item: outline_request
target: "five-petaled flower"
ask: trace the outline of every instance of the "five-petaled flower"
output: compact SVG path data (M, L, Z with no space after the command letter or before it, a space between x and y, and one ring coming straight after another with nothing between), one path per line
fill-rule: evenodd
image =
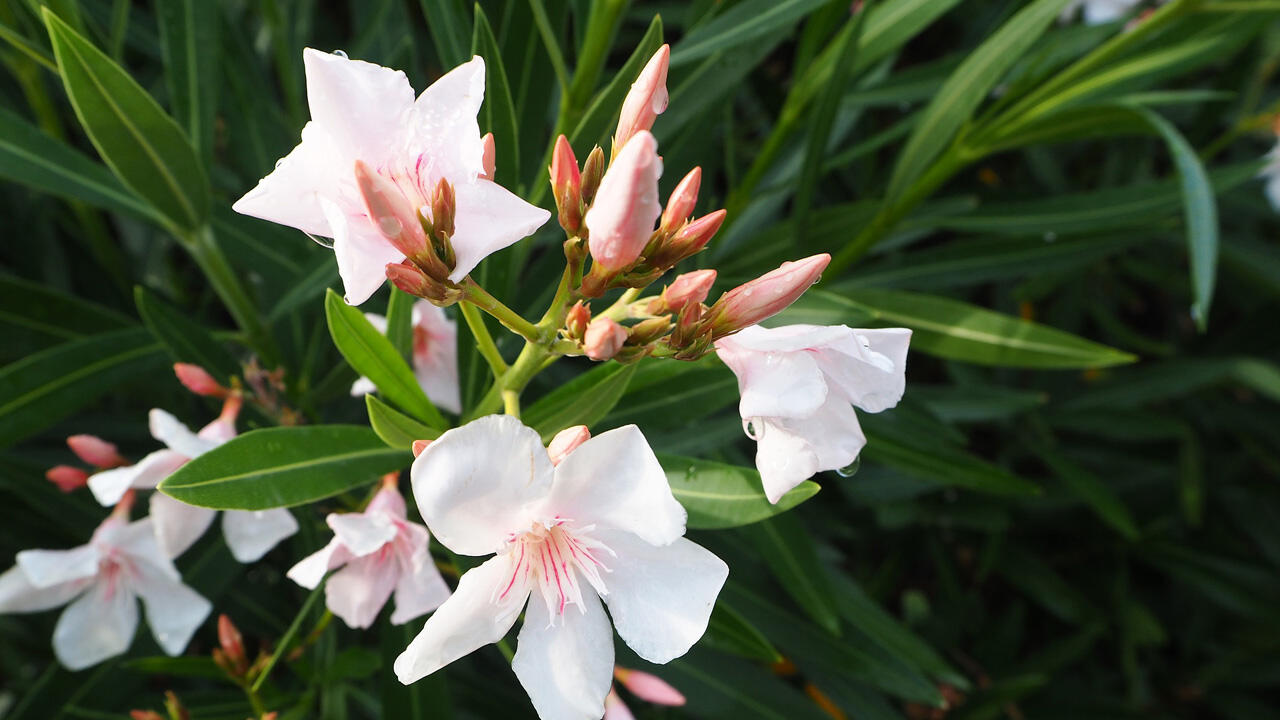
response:
M600 601L606 602L618 633L641 658L661 664L683 655L704 634L713 605L729 571L725 563L707 550L684 538L686 514L674 497L661 466L636 426L627 426L590 438L553 465L536 432L510 416L488 416L444 433L419 456L411 470L414 494L423 518L442 545L463 556L498 554L463 575L453 595L428 619L423 630L393 665L400 682L411 683L484 645L502 639L528 604L512 667L541 718L601 718L613 668L614 652L609 620Z
M906 355L911 333L910 329L852 329L845 326L792 325L769 329L754 325L715 343L717 354L736 375L740 390L740 414L750 436L757 441L756 463L769 501L776 503L786 492L819 471L840 469L854 462L866 441L852 406L875 413L895 406L904 392Z
M443 309L421 299L413 305L411 322L413 335L412 346L412 365L417 381L431 401L439 407L454 413L461 413L461 406L457 350L457 324L448 318ZM361 377L351 387L351 395L361 395L375 392L376 388L368 378ZM366 312L365 317L381 332L386 333L386 317Z
M124 652L131 645L138 622L137 599L142 599L153 637L168 655L179 655L212 609L208 601L183 583L170 558L160 549L149 518L129 523L128 510L131 500L128 496L95 531L89 544L68 550L29 550L17 553L15 566L0 576L0 613L38 612L70 603L57 622L53 636L53 649L59 661L68 668L77 671Z
M130 488L150 489L188 461L228 441L236 435L235 420L242 403L240 395L232 395L226 401L219 417L194 434L171 414L159 409L152 409L149 414L149 426L152 436L167 446L163 449L152 452L136 464L102 471L89 477L88 484L96 499L103 505L114 505ZM224 537L233 556L242 563L255 562L277 544L297 531L298 525L292 514L284 507L260 511L225 510L222 521ZM161 548L172 558L180 555L205 533L218 511L186 504L158 492L150 496L150 515Z
M248 193L234 204L235 211L304 230L310 234L331 237L348 303L360 305L379 288L386 277L386 265L402 262L406 256L387 239L386 229L371 217L354 175L357 162L389 181L413 209L429 214L434 190L442 179L452 184L457 199L452 245L457 257L448 278L457 283L485 257L532 233L551 216L547 211L534 207L485 177L484 146L476 118L484 96L485 66L478 56L443 76L416 98L404 72L307 48L304 52L308 98L312 119L302 130L302 142Z
M405 501L396 487L396 477L395 473L387 478L364 512L327 515L326 522L336 535L325 547L301 561L288 571L288 577L308 589L315 588L330 569L343 567L325 583L326 606L351 628L368 628L394 592L396 607L389 620L394 624L403 624L436 608L449 596L449 590L434 563L428 549L430 535L425 527L407 521Z

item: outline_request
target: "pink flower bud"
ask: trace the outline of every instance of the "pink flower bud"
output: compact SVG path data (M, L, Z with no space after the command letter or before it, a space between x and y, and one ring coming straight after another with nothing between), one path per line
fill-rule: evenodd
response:
M384 238L406 257L422 266L421 259L431 255L429 241L421 223L418 211L392 180L379 174L362 161L357 159L354 166L355 179L370 218Z
M625 268L636 260L648 242L661 211L659 203L657 182L662 170L662 163L656 152L657 142L648 131L641 131L634 136L621 151L602 179L593 203L584 220L589 230L589 249L595 263L605 271L616 272Z
M130 716L131 720L165 720L165 718L155 711L135 709L130 711Z
M217 629L220 646L236 675L243 675L248 668L248 662L241 633L226 614L221 614L218 619Z
M583 338L591 319L591 309L581 301L577 301L568 311L565 324L570 336L576 338Z
M630 711L614 689L611 688L606 696L604 704L605 710L602 720L635 720L634 716Z
M63 493L68 493L86 485L89 477L85 471L75 467L64 465L58 465L46 471L45 475L46 479L55 484Z
M590 433L586 425L578 425L561 430L546 447L552 463L557 465L571 452L590 438Z
M705 300L717 276L717 271L713 269L705 269L682 274L676 277L671 284L661 293L667 312L678 312L688 303L700 303Z
M568 141L564 135L560 135L556 142L550 169L550 179L557 208L559 224L571 235L577 235L580 231L582 219L581 198L581 176L576 158Z
M619 667L615 667L614 676L630 692L638 698L651 703L668 706L683 706L686 702L686 698L677 690L665 681L656 676L645 672Z
M387 278L400 290L418 297L427 297L431 291L431 286L435 283L419 268L408 261L401 263L388 263L385 268Z
M666 85L670 54L669 45L664 44L651 58L631 87L624 101L614 139L614 155L618 155L618 148L623 148L635 134L651 129L657 115L666 110L669 98Z
M677 231L685 221L692 213L696 204L701 178L701 167L695 167L681 181L672 193L662 216L661 226L664 232L671 233Z
M493 180L495 176L496 166L496 148L494 135L490 132L485 135L482 139L483 149L482 162L483 172L479 177L483 179Z
M603 361L612 358L622 347L628 335L626 328L610 318L606 317L601 317L592 321L588 326L585 334L584 345L587 356L592 360Z
M772 316L789 306L817 281L831 259L829 254L823 253L793 262L784 262L779 268L729 291L722 296L709 311L707 321L712 329L713 339L717 339Z
M225 397L230 391L221 385L206 371L197 365L185 363L175 363L173 367L176 377L183 386L195 394L212 397Z
M115 445L92 435L81 434L68 437L67 443L71 450L83 461L100 469L107 469L127 465L128 461L120 455Z
M415 458L419 456L431 444L431 440L414 440L412 446L412 452Z
M673 236L662 253L664 261L668 267L701 251L718 231L727 215L727 210L720 209L687 224Z

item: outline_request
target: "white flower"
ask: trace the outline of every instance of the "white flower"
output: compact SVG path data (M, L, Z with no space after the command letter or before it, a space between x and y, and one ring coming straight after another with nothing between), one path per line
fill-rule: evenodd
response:
M302 142L233 207L235 211L331 238L348 303L362 304L385 281L385 265L404 261L404 255L392 245L369 216L354 175L357 160L394 183L416 211L430 204L431 194L441 178L453 184L456 196L455 230L451 239L457 262L449 277L456 282L466 276L484 257L523 238L545 223L550 213L530 205L490 180L484 179L484 146L476 119L484 94L485 63L478 56L441 77L416 99L404 72L308 48L303 52L311 120L302 130Z
M767 497L775 504L786 492L819 471L839 469L853 463L866 441L852 406L874 413L895 406L904 392L906 355L911 331L900 328L872 330L833 326L792 325L771 329L753 326L715 342L717 354L737 376L741 396L739 411L749 435L758 442L756 462Z
M396 488L394 475L374 497L363 513L330 514L325 520L336 535L324 548L302 560L287 572L288 577L308 589L315 588L328 570L346 565L328 580L325 589L327 607L351 628L368 628L394 591L396 606L391 618L392 624L403 624L436 608L449 596L449 591L428 550L430 535L425 527L407 521L405 501Z
M197 433L193 433L170 413L153 408L148 415L151 435L168 447L149 454L136 464L99 472L89 478L88 484L96 499L105 506L113 505L131 488L150 489L188 461L226 442L236 436L235 421L241 401L237 395L228 399L220 416ZM261 511L224 511L223 532L229 549L237 561L244 563L256 561L282 540L294 534L298 528L297 522L286 508ZM179 556L205 533L218 511L186 504L161 493L153 493L150 498L150 514L160 546L172 558Z
M502 639L528 604L512 667L542 719L602 717L615 657L610 622L600 601L606 602L619 635L641 658L661 664L683 655L704 634L714 602L727 576L728 566L708 551L684 538L686 513L673 497L661 466L636 426L622 427L585 441L554 467L536 432L509 416L489 416L443 434L412 465L413 491L425 522L442 545L463 556L498 554L463 575L455 592L427 621L423 630L394 664L401 683L411 683L480 647Z
M1141 4L1144 0L1074 0L1063 9L1060 18L1061 22L1067 22L1074 18L1077 13L1083 9L1083 18L1086 25L1098 25L1117 21L1122 19Z
M416 379L430 400L437 406L454 413L461 413L461 406L456 337L457 333L456 323L448 318L443 309L423 300L419 300L413 306L411 319L413 332L412 363ZM352 385L351 394L355 396L376 392L376 388L368 378L361 377ZM386 317L366 312L365 317L381 332L386 333Z
M1269 202L1275 211L1280 212L1280 138L1266 157L1267 163L1259 173L1259 177L1265 180L1265 186L1264 191Z
M127 510L114 513L99 526L88 544L69 550L30 550L17 553L16 566L0 575L0 612L13 613L36 612L70 603L59 619L53 635L53 647L58 660L69 669L80 670L126 651L132 642L138 622L137 598L142 599L153 637L168 655L179 655L212 609L208 601L183 583L171 560L158 546L150 518L128 523Z

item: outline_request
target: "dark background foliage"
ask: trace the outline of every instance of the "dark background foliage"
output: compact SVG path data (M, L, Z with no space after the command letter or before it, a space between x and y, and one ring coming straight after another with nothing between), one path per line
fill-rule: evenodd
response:
M492 68L482 126L499 134L499 180L548 206L544 155L555 130L569 133L579 156L608 137L618 101L594 116L590 105L637 48L672 43L671 106L656 124L669 190L693 164L705 170L699 212L728 206L730 223L697 264L720 269L720 290L792 258L827 250L838 258L821 285L787 319L915 328L906 398L896 410L862 418L870 441L859 467L820 476L823 492L789 513L743 528L695 535L733 568L709 636L688 657L654 670L620 650L619 663L657 671L690 697L684 711L631 704L639 717L900 718L1271 718L1280 699L1280 461L1277 218L1254 178L1271 143L1270 115L1280 108L1280 13L1274 3L1182 0L1157 32L1058 87L1052 79L1114 40L1121 28L1052 23L1003 49L996 78L940 108L954 78L979 75L967 61L1032 3L1007 0L880 0L859 28L844 1L479 2L493 40L458 0L253 1L0 0L0 207L6 238L0 250L0 566L21 549L80 545L105 513L83 491L65 496L41 477L46 467L74 461L62 438L82 431L105 436L134 458L155 447L144 426L147 408L161 406L198 425L216 408L182 390L168 371L173 339L138 315L136 285L235 355L286 368L289 402L311 421L365 423L363 404L346 396L354 374L330 343L321 298L338 281L331 253L294 231L234 215L228 206L292 147L307 116L300 50L306 45L404 69L417 90L477 49ZM106 171L68 103L37 6L45 4L121 63L185 128L208 171L213 236L275 339L274 348L246 334L205 277L201 257ZM368 633L333 625L270 677L265 697L287 717L487 717L532 714L499 652L487 648L406 690L389 668L420 623L394 628L384 618ZM12 703L6 718L110 718L132 707L159 708L164 690L175 689L198 719L245 718L249 707L207 658L217 636L208 622L182 659L165 659L144 631L128 655L79 674L59 669L48 646L57 613L0 617L0 696ZM751 465L751 444L740 436L733 376L705 361L694 366L642 363L603 427L637 421L659 451ZM185 578L239 624L252 648L279 640L308 598L282 572L323 541L323 513L360 502L362 491L296 510L304 530L252 567L235 563L215 531L178 561ZM478 276L495 295L530 313L545 303L562 260L555 227L489 261ZM1046 87L1044 118L994 142L1001 112ZM1188 309L1209 297L1193 283L1197 253L1219 261L1204 330ZM908 203L895 180L912 154L934 178ZM565 360L536 380L531 399L582 373L589 363ZM463 349L465 396L472 403L484 389L484 365ZM562 53L570 92L561 95L547 38ZM106 180L105 197L49 167ZM1212 188L1185 185L1198 154ZM874 12L902 12L869 43ZM494 86L495 44L508 83ZM320 613L313 605L300 618L305 635ZM1099 343L1046 333L1027 319ZM943 124L913 135L922 119ZM32 380L32 360L49 375Z

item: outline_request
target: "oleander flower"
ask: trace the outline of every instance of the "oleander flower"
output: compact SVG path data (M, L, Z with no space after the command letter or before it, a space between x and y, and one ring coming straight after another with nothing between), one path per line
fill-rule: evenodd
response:
M611 683L614 655L610 621L600 600L607 604L618 634L642 659L661 664L683 655L703 634L729 569L719 558L684 537L686 513L674 498L662 469L639 429L629 425L585 440L554 466L537 433L510 416L488 416L449 431L430 444L411 467L414 495L427 525L442 545L463 556L496 555L464 574L457 587L394 664L401 683L411 683L507 633L522 610L526 613L512 667L542 719L601 718Z
M737 376L740 392L740 414L749 436L757 441L756 463L769 501L776 503L786 492L819 471L840 469L854 462L866 442L853 407L875 413L895 406L904 392L906 356L911 330L899 328L871 330L834 326L794 325L768 329L755 325L715 342L717 354Z
M170 558L160 549L150 519L128 522L129 500L124 502L97 528L88 544L68 550L28 550L17 553L15 566L0 575L0 613L38 612L67 604L55 627L52 642L56 658L70 670L80 670L127 651L133 639L139 619L137 601L141 598L155 642L170 656L182 653L194 633L211 611L211 603L183 583Z
M1096 25L1118 21L1126 16L1143 2L1143 0L1073 0L1063 10L1060 16L1060 20L1065 22L1074 18L1078 12L1082 14L1085 24L1090 25Z
M412 364L415 377L429 399L437 406L454 413L461 413L461 405L457 351L457 324L448 318L443 309L419 299L413 306L411 322L413 331ZM360 377L351 387L351 395L361 395L375 392L376 388L368 378ZM366 312L365 317L381 332L386 333L386 317Z
M152 409L149 414L149 428L153 437L165 444L165 448L150 453L136 464L109 469L90 476L87 484L97 500L105 506L113 505L130 489L151 489L188 461L228 441L236 435L235 421L242 403L240 396L234 395L228 398L219 417L194 434L171 414L159 409ZM225 540L234 558L243 563L255 562L282 540L298 531L298 523L286 508L260 511L225 510L222 523ZM219 511L186 504L161 493L153 493L150 498L150 515L160 546L170 558L178 557L207 531Z
M424 526L407 521L405 501L396 487L396 473L388 477L363 512L327 515L326 522L336 535L325 547L301 561L288 571L287 576L305 588L314 589L330 569L341 568L325 584L326 606L351 628L369 628L394 592L396 605L390 619L393 624L403 624L437 608L450 594L428 550L430 535Z
M452 242L457 257L448 278L457 283L485 257L532 233L549 219L549 212L530 205L485 177L485 147L476 119L484 94L485 63L478 56L442 76L416 99L404 72L308 48L303 52L311 119L302 130L302 142L248 193L232 206L238 212L293 227L312 234L331 238L348 303L360 305L379 288L386 277L386 265L402 262L406 256L389 241L384 228L371 218L354 174L357 161L386 180L404 197L391 199L429 216L433 192L442 179L452 184L457 199Z

